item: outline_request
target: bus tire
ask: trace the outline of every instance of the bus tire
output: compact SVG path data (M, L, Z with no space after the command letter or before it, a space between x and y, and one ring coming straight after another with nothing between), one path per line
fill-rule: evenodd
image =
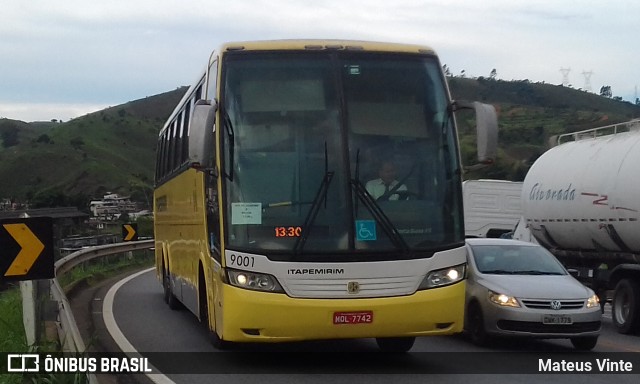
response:
M198 303L199 317L200 323L209 329L209 312L207 296L206 287L203 270L201 265L199 269L198 284Z
M199 271L198 294L200 321L203 326L205 326L209 334L209 338L212 345L219 350L226 350L231 347L231 343L220 338L215 329L215 324L212 330L209 320L209 313L208 302L206 294L206 284L203 270L201 266Z
M174 310L178 310L182 308L181 304L178 299L173 292L172 287L170 274L165 267L163 270L163 279L164 299L170 309Z
M612 302L612 320L618 332L624 334L628 334L636 332L640 326L640 285L636 282L628 278L626 278L619 281L616 285Z
M404 353L409 351L413 346L415 342L415 337L392 337L390 338L376 338L376 342L380 350L384 352L399 353Z
M221 339L215 330L210 330L209 333L210 333L210 337L209 338L211 343L214 347L215 348L222 351L230 349L230 348L232 344L228 341Z

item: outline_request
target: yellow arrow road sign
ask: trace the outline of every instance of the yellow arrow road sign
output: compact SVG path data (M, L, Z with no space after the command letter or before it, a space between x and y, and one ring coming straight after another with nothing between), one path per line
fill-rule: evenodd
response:
M29 271L45 247L44 245L24 223L19 223L15 224L4 224L3 226L6 230L15 240L21 248L20 252L18 254L7 270L4 276L13 276L26 275Z
M126 241L132 241L136 236L136 230L132 225L128 224L124 224L123 227L126 231L126 236L124 236L123 240Z

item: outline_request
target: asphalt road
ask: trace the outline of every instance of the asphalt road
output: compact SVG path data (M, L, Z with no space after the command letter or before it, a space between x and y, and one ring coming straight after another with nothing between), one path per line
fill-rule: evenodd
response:
M93 321L91 326L82 326L98 340L97 349L109 351L138 351L149 358L153 365L163 372L146 376L137 374L133 378L140 382L171 383L199 383L210 382L241 383L350 383L357 382L376 383L457 382L498 383L607 383L615 379L619 383L637 383L640 375L640 336L621 335L615 332L611 323L609 307L605 310L603 332L593 353L577 353L568 340L503 340L488 348L475 347L462 336L418 338L411 352L405 355L388 355L379 353L374 339L311 342L270 345L240 345L229 352L220 353L209 344L207 332L188 310L173 311L164 303L162 289L153 271L148 270L119 281L115 281L92 294L90 309ZM621 363L632 363L631 374L610 374L611 370L627 366ZM120 376L115 379L105 377L100 381L124 383L132 379ZM599 365L605 358L615 363L602 373ZM544 373L544 369L552 369L553 374Z

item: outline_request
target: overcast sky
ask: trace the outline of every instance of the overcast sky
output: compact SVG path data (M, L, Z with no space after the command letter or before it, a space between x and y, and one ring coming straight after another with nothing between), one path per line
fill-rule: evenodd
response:
M496 68L498 78L505 80L528 80L559 84L563 82L562 68L570 68L569 80L574 88L585 88L585 73L591 72L590 81L592 91L597 94L604 85L611 86L613 95L634 102L640 85L640 52L638 40L640 1L630 0L571 1L567 0L313 0L95 0L0 0L0 117L29 121L59 119L64 121L108 107L190 85L205 64L212 49L226 41L296 38L338 38L425 44L433 47L455 76L464 70L468 76L487 76Z

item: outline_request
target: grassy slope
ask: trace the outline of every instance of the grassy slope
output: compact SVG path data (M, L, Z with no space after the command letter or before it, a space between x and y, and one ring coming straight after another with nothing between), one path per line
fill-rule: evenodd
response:
M180 88L170 92L139 100L84 116L65 123L37 129L25 124L32 132L28 135L21 136L19 145L7 148L0 152L0 197L31 196L56 191L67 194L80 194L88 196L97 196L108 191L128 193L137 188L150 188L153 182L156 140L158 131L186 89ZM49 142L38 142L37 138L44 134L50 138Z

